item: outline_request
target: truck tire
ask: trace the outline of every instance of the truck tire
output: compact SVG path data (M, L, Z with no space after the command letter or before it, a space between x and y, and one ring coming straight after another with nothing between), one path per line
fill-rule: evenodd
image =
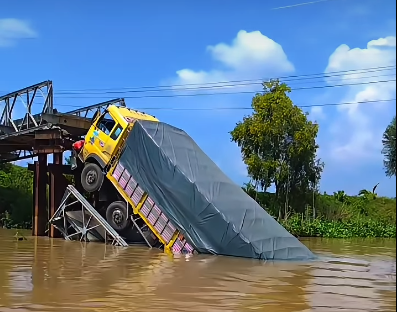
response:
M106 210L106 218L107 222L111 225L111 227L120 232L126 229L130 226L131 222L126 203L121 201L115 201L108 206Z
M87 163L84 167L81 174L81 183L84 190L90 193L94 192L99 190L104 180L104 175L101 169L97 164L93 163Z

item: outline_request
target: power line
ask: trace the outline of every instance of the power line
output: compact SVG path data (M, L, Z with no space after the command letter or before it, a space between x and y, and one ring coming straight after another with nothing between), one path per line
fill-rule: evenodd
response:
M253 108L246 106L244 107L211 107L207 108L199 107L183 107L179 108L173 107L137 107L133 109L137 110L177 110L186 111L209 110L250 110ZM302 108L322 107L335 106L357 105L375 103L389 102L396 101L396 99L383 99L381 100L370 100L366 101L348 102L336 103L314 104L310 104L312 105L306 104L296 105L297 107ZM55 106L73 107L78 108L84 108L77 105L59 105L59 104Z
M253 94L255 91L242 91L240 92L233 92L211 93L188 94L160 95L153 95L135 96L123 97L126 98L132 99L149 98L166 98L183 97L181 96L190 97L208 95L227 95L236 94L249 93ZM381 83L396 81L396 79L390 79L392 80L377 81L373 81L362 83L341 84L335 85L316 86L310 87L304 87L293 89L291 90L302 90L315 89L326 88L347 86L362 85ZM345 105L349 105L350 103L341 104L340 102L336 104L329 104L313 105L316 106L326 106ZM95 98L99 97L63 97L66 98L86 99ZM58 104L55 106L62 106L82 108L81 106L71 105L62 105ZM380 100L383 101L393 101L394 99L390 100ZM299 106L302 107L313 107L311 106ZM263 90L256 92L259 93L263 92ZM39 105L40 103L36 102L35 104ZM351 103L354 104L361 104L359 103ZM144 108L147 109L154 109L152 108ZM163 109L169 109L168 107ZM162 109L160 108L154 108L157 109ZM1 109L1 102L0 107Z
M346 75L362 74L372 72L382 71L396 69L396 65L389 65L387 66L382 66L351 70L336 71L325 73L294 75L284 76L269 78L263 78L239 80L229 80L214 82L210 82L198 84L199 83L177 84L169 85L147 86L133 87L111 88L89 89L66 89L60 90L56 93L65 92L78 92L101 91L127 90L131 91L135 90L154 89L161 89L161 91L165 91L164 88L169 89L172 91L176 91L175 88L195 87L200 88L204 87L209 86L215 87L220 84L228 84L251 83L260 83L273 79L278 79L286 82L290 81L303 80L324 78L328 78Z
M263 81L267 81L273 79L277 79L283 82L299 81L317 79L322 79L348 75L367 74L365 73L385 71L396 69L396 65L381 66L350 70L336 71L325 73L295 75L283 76L271 78L263 78L240 80L235 80L212 82L203 83L199 84L195 83L166 85L133 87L89 89L65 89L54 92L56 94L69 94L82 92L86 93L92 91L97 91L103 93L113 93L144 92L141 90L150 90L150 92L159 91L180 91L200 89L206 89L239 86L246 86L256 84L262 84ZM369 78L371 77L360 77L352 79L358 79ZM0 91L4 94L10 92ZM190 87L197 87L195 88L188 88Z
M248 91L226 92L200 93L186 94L181 94L159 95L152 95L130 96L123 96L123 98L128 99L156 98L166 98L189 97L205 96L224 95L250 94L251 94L264 92L261 90L258 91ZM364 82L354 83L350 83L330 85L316 86L295 88L291 88L292 91L305 90L319 89L339 87L350 86L354 86L375 84L380 83L395 82L397 79L390 79L388 80L384 80ZM57 96L54 98L73 99L101 99L105 96L85 96Z
M216 90L233 88L240 87L245 87L257 85L262 85L263 82L251 82L253 83L248 83L228 84L212 86L202 86L198 87L178 88L161 89L141 90L136 90L114 91L99 91L91 92L93 91L84 92L80 91L76 92L77 91L63 92L55 92L55 94L60 95L77 95L82 94L86 95L105 94L117 94L140 93L157 92L172 91L176 92L183 91L208 90ZM397 75L394 73L392 74L374 75L362 77L353 77L343 78L343 80L352 80L374 78L387 77ZM283 83L297 80L299 85L299 81L304 80L305 79L297 79L293 80L282 80ZM322 79L327 78L327 77L318 77ZM317 81L312 81L308 83L316 82ZM336 81L335 79L331 81ZM327 76L332 77L334 76Z

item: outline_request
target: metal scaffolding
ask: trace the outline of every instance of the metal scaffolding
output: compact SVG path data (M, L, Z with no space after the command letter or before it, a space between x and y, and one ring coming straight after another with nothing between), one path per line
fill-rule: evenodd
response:
M90 203L71 185L67 186L65 194L60 206L49 221L55 228L61 232L66 240L78 240L87 242L90 241L103 241L106 243L110 242L113 245L127 247L128 245L125 241L106 221Z

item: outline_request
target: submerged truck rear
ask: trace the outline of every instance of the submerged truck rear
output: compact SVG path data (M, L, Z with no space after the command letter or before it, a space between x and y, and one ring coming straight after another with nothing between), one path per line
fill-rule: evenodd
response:
M97 191L107 197L106 218L113 228L124 233L127 227L138 223L145 240L150 244L163 247L165 251L176 253L183 252L196 252L263 259L309 259L315 256L297 239L287 231L237 185L226 176L217 166L199 147L186 132L151 117L134 115L125 108L110 107L107 113L112 118L99 117L87 135L84 146L79 156L85 165L82 176L82 184L86 190ZM105 195L111 192L105 181L109 181L117 192L115 197Z
M150 200L149 207L154 202L166 219L178 229L189 244L199 252L244 257L264 259L305 259L312 258L313 254L298 240L285 229L237 185L226 176L210 158L206 155L186 132L165 123L137 120L127 138L125 148L117 164L139 185L143 192L150 194Z

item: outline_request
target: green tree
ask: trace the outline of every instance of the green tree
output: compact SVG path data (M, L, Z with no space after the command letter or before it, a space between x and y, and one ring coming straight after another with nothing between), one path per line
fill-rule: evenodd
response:
M244 184L242 188L248 195L254 199L256 199L257 195L257 191L255 187L255 185L253 185L251 181L249 182Z
M248 168L248 173L254 183L264 191L274 183L276 190L276 201L279 206L279 219L287 216L290 209L291 200L301 207L294 206L295 210L302 210L309 195L309 190L314 190L320 179L324 164L315 158L318 147L316 141L318 126L307 119L307 115L299 107L295 106L288 95L292 91L287 85L276 80L263 83L264 92L255 95L252 101L253 113L249 116L245 116L241 122L237 123L234 129L230 132L232 139L240 147L243 159Z
M387 127L383 135L382 141L383 145L382 153L384 156L384 164L386 175L390 177L396 175L396 117L394 116L391 122Z
M349 198L345 192L343 191L336 191L338 192L334 192L334 198L343 205L349 204Z
M0 225L5 223L11 226L26 227L30 226L32 215L32 205L33 183L33 173L24 168L10 164L5 164L1 166L0 173Z

